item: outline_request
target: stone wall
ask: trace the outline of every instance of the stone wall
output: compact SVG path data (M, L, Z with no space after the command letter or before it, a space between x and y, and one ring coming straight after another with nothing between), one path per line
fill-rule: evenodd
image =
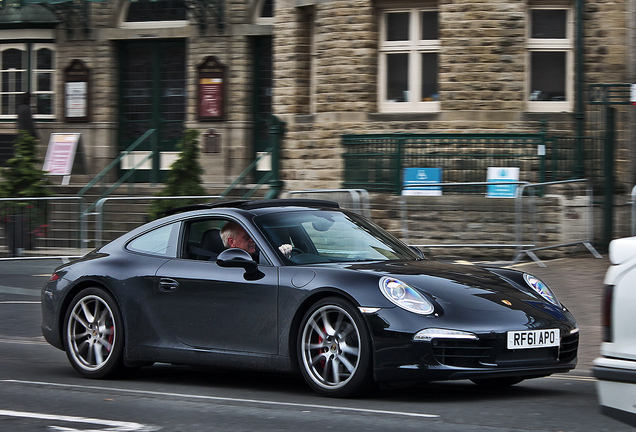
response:
M313 2L301 2L308 6L298 7L296 1L276 1L275 48L275 113L288 123L288 129L283 146L282 176L286 190L341 187L343 174L341 134L456 132L538 132L544 119L551 134L573 135L576 126L574 113L530 113L526 111L527 52L526 45L528 2L501 0L456 0L439 2L441 52L439 83L442 96L440 113L383 114L377 111L378 59L377 54L379 3L370 0ZM626 3L622 1L599 1L586 2L585 22L586 52L585 62L586 83L620 83L626 80ZM624 191L632 185L630 161L634 152L628 138L629 120L620 113L617 181ZM310 98L304 96L308 88L306 67L312 57L307 42L307 16L314 24L312 78L315 91ZM398 4L383 2L386 7L416 7L422 3L404 1ZM315 104L306 104L313 97Z

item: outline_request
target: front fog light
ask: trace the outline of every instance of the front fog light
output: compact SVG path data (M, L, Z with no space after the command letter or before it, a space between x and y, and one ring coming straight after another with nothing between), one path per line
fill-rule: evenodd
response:
M475 334L468 332L454 330L435 328L430 328L422 330L415 334L413 338L414 341L424 341L428 342L432 340L437 338L442 339L455 339L474 340L478 340L478 338Z

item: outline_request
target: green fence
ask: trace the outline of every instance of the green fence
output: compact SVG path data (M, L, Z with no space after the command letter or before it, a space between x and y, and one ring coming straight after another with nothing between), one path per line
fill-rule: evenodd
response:
M535 183L546 181L547 139L544 133L528 134L518 133L516 134L386 134L364 135L342 135L344 166L344 188L365 189L370 191L387 192L399 194L402 188L402 173L404 168L442 168L442 182L461 183L486 181L487 167L520 167L520 180Z

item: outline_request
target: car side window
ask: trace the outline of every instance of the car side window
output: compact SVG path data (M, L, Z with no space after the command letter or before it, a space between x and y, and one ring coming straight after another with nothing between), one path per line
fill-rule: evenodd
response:
M184 235L183 250L181 256L182 258L194 260L215 261L219 254L226 249L222 241L220 233L225 224L231 221L230 219L212 218L204 218L187 221L185 226ZM261 265L270 265L269 261L264 257L257 245L257 252L253 254L253 258Z
M127 244L126 248L131 251L167 257L175 257L176 254L179 228L180 224L177 222L171 224L162 226L145 233L137 237Z
M225 249L220 236L221 229L227 221L223 219L198 219L186 223L183 258L197 260L204 260L208 261L213 260Z

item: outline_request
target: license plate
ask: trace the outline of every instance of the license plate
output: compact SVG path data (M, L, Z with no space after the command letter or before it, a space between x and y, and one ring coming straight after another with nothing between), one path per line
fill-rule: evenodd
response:
M538 348L560 346L560 333L559 329L548 329L546 330L516 331L511 331L507 332L507 349L519 349Z

